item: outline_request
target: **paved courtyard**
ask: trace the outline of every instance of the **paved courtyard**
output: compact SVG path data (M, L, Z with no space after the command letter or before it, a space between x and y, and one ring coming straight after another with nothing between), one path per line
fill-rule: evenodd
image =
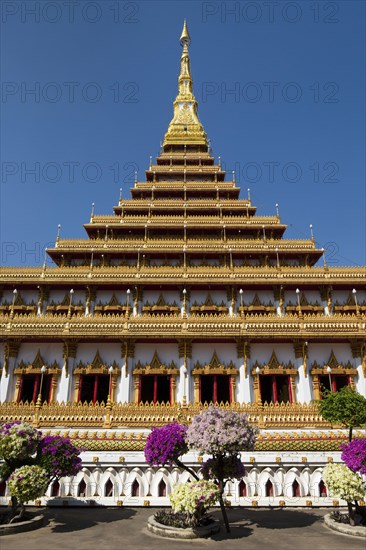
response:
M222 548L226 541L227 550L235 549L248 550L294 550L352 550L365 550L366 542L358 538L336 533L323 525L323 517L328 511L324 509L305 510L301 509L284 510L278 509L233 509L228 511L231 528L231 533L227 534L222 526L221 532L210 539L195 541L182 541L160 538L149 534L146 529L147 517L155 512L153 508L87 508L48 508L44 511L49 523L36 531L1 537L0 542L1 550L49 550L54 547L64 550L110 550L125 549L144 550L168 548L174 545L175 549L189 549ZM212 515L220 519L220 511L214 511Z

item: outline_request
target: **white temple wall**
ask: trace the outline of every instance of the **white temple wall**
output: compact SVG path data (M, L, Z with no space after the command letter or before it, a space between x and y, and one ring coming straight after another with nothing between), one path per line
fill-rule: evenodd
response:
M196 343L192 342L192 354L191 363L193 368L196 362L199 361L203 365L210 363L210 362L215 351L216 351L220 363L227 364L231 361L239 368L240 362L237 357L236 344L234 343L213 343L209 342L205 343Z
M156 351L162 363L168 366L173 360L178 368L180 362L179 360L178 347L178 343L160 343L159 341L155 341L148 344L142 343L136 343L135 350L135 358L136 362L139 361L144 365L146 364L150 364L151 361L155 352Z
M173 304L174 300L180 306L180 296L178 291L167 291L163 289L158 290L147 290L143 292L142 306L147 302L148 302L152 305L156 303L162 293L164 299L167 304Z
M261 302L263 304L267 304L271 301L274 305L274 292L270 290L247 290L244 286L240 288L242 288L243 292L243 305L251 305L256 294ZM239 307L241 304L241 300L238 292L236 302Z
M252 369L253 364L257 361L261 364L267 364L271 357L273 351L275 352L276 356L280 363L286 364L290 361L295 365L295 358L293 345L289 343L274 344L268 343L253 343L251 346L251 356L249 361Z
M204 303L207 298L209 294L215 303L219 303L223 302L228 305L227 294L226 290L218 290L214 289L210 290L206 288L204 289L196 290L192 290L190 294L190 306L195 302L200 304Z
M121 305L125 305L127 300L126 290L108 290L106 291L102 290L104 291L99 291L96 293L96 297L95 304L98 305L100 304L104 305L108 304L114 294ZM132 299L130 295L130 302L131 300Z
M333 290L331 294L332 298L332 300L333 306L337 301L340 305L346 303L349 297L350 291L349 289L345 290ZM361 295L364 294L360 291L358 291L357 294L357 298L359 302L363 300L361 300ZM365 297L362 298L365 299Z
M308 346L308 369L310 369L314 361L315 361L322 366L327 362L331 354L332 349L336 357L339 362L344 364L349 361L354 365L354 360L352 356L350 345L347 343L341 343L325 342L323 343L310 343Z

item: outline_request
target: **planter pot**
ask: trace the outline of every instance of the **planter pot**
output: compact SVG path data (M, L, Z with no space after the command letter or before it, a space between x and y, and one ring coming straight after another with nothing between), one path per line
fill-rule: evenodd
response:
M338 522L332 519L330 514L324 515L324 521L325 525L333 530L337 531L343 534L351 535L359 537L366 539L366 527L359 525L353 526Z
M10 524L4 524L0 525L0 536L20 533L37 529L43 526L46 521L43 515L38 515L28 520L25 520L21 522L17 522Z
M205 526L194 528L176 528L171 526L167 526L160 523L155 520L153 515L148 518L147 527L149 531L157 535L164 537L179 539L192 539L208 537L214 534L219 532L220 528L219 524L217 522L213 522Z

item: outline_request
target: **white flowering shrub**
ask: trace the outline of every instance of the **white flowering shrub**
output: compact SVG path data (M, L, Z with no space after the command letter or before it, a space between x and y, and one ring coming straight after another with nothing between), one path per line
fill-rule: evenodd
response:
M9 462L23 460L36 453L40 441L42 437L42 433L28 424L19 422L8 424L4 424L0 429L0 457L6 458Z
M25 503L31 500L34 500L45 494L47 488L49 483L49 478L47 472L42 467L35 465L23 466L15 470L8 479L8 485L11 495L17 498L20 503Z
M358 473L352 472L348 467L343 464L337 463L330 463L323 469L323 478L331 496L337 497L350 502L364 499L366 494L366 484Z
M214 505L217 501L219 497L219 490L217 485L211 481L201 480L189 483L176 485L170 496L172 507L175 513L182 512L187 515L187 520L192 526L199 524L203 517L207 512L208 508Z

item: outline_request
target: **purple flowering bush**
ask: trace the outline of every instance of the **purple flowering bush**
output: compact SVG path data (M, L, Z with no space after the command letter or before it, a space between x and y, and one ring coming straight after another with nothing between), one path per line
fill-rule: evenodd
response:
M159 428L153 428L147 439L144 451L147 463L153 466L159 466L172 465L177 462L180 456L184 454L189 450L186 441L186 437L187 427L176 423L171 423Z
M47 472L50 478L59 478L65 476L74 476L82 469L82 462L80 456L80 450L71 443L70 439L59 436L46 436L40 441L39 450L39 460L40 464Z
M342 446L343 451L341 457L349 469L362 475L366 475L366 438L362 439L355 439L348 443Z

